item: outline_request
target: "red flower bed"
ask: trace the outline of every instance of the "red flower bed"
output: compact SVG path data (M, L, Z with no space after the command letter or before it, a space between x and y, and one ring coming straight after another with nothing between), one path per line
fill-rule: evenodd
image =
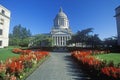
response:
M22 51L22 49L18 48L16 48L11 51L14 53L21 53Z
M114 67L116 66L110 67L110 65L108 65L103 61L101 61L92 56L93 54L97 54L101 54L101 51L75 51L74 52L73 51L71 55L76 59L80 62L78 63L81 63L82 67L87 70L91 75L92 73L92 77L94 75L95 76L96 74L96 77L102 77L104 74L105 77L109 77L105 79L108 80L112 80L110 79L119 80L120 78L120 68L118 67L119 68ZM94 53L91 53L93 52L94 52ZM102 52L103 54L103 51ZM98 52L96 53L95 52ZM98 75L100 76L97 76Z
M20 52L24 55L26 55L34 51L28 50L23 50Z
M22 50L17 48L12 50L14 51L12 52L16 53L20 53L22 54L18 57L20 58L13 58L6 60L5 64L0 63L0 77L6 80L6 79L9 80L13 80L14 77L14 80L21 79L21 76L23 76L22 72L23 73L28 72L30 69L31 68L35 65L41 60L45 57L49 55L49 53L45 51L36 51L26 50ZM4 77L3 75L4 72Z
M101 69L101 72L106 75L110 77L113 77L117 79L118 78L120 78L120 68L110 67L105 67Z
M19 61L15 61L9 62L10 63L6 64L6 66L10 71L10 73L15 73L17 70L17 72L21 72L23 70L24 66L21 61L17 60Z

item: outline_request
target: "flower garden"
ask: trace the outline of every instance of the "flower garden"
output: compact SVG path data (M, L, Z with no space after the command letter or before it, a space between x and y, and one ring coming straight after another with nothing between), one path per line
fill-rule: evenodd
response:
M71 54L74 59L77 60L80 65L81 67L82 65L82 69L84 69L93 79L98 80L120 80L120 63L119 63L115 65L113 62L114 61L107 62L109 61L104 60L94 56L95 55L99 55L99 54L103 55L105 54L109 54L108 50L107 52L105 51L100 51L94 50L96 51L87 50L85 51L73 51L72 54Z
M19 57L15 57L7 59L5 62L0 62L0 80L22 80L26 78L37 66L38 68L38 64L39 66L46 58L47 57L49 56L49 53L45 51L41 51L39 50L35 51L29 50L24 50L17 48L15 49L13 49L12 52L14 52L16 54L20 54Z
M79 51L73 51L71 54L71 55L79 64L84 71L90 75L93 80L120 80L120 69L119 54L112 54L108 51L103 51L93 50L95 51L89 50L81 50ZM19 48L16 48L11 51L14 54L5 60L0 62L0 80L23 80L33 72L43 61L49 57L49 52L45 51L35 50L23 50ZM108 56L112 61L108 61L106 57L104 56ZM116 57L113 56L117 55L116 56ZM113 61L116 60L116 62ZM14 56L16 57L13 57Z

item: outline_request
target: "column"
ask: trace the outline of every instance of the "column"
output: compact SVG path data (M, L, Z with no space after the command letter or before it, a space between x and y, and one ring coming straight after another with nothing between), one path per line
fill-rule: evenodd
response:
M65 45L66 47L66 42L67 38L65 35Z
M61 36L59 36L59 41L61 47Z
M67 40L67 35L66 37L66 42Z
M54 36L52 36L52 41L53 39L52 44L53 46L55 41L54 40Z
M56 47L58 44L58 37L56 35Z
M60 37L58 35L58 46L60 46Z
M59 36L59 46L61 46L61 36Z
M57 35L57 47L59 44L59 37Z
M66 41L67 43L68 38L66 35ZM68 44L66 44L66 45L67 45Z
M63 43L62 42L62 35L61 38L61 47Z
M63 37L63 47L64 45L64 35Z
M64 36L62 36L62 46L64 46Z
M54 35L53 42L54 40L54 45L56 45L56 37Z
M62 37L62 47L63 45L63 35Z
M58 41L58 47L59 45L59 35L58 38L57 36L58 40L57 43Z
M61 45L61 35L60 37L60 47Z

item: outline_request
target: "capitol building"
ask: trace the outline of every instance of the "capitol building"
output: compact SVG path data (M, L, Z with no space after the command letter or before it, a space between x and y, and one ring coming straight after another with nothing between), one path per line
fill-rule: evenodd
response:
M52 38L52 42L53 40L52 46L63 47L67 45L67 43L66 42L71 39L72 33L72 32L69 25L69 20L67 16L63 11L61 7L57 15L55 16L54 21L54 26L53 26L51 31L50 34Z
M51 30L50 33L41 34L39 35L43 35L50 38L52 41L52 45L50 46L55 47L66 47L67 45L67 41L71 39L72 35L72 32L69 25L69 20L67 16L62 9L63 8L60 8L58 13L55 17L53 21L53 25ZM38 40L34 39L34 38L33 36L33 40L30 41L29 46L30 47L36 46L35 43L38 42L38 46L37 44L38 48L39 46L44 47L48 46L47 45L44 41L40 42L38 38Z

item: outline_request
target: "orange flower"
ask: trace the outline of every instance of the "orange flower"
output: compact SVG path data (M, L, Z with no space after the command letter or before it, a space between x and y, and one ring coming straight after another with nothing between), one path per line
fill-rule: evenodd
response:
M115 78L120 78L120 71L119 73L120 68L110 67L105 67L101 69L101 71L102 73L108 75L106 76L111 76Z

